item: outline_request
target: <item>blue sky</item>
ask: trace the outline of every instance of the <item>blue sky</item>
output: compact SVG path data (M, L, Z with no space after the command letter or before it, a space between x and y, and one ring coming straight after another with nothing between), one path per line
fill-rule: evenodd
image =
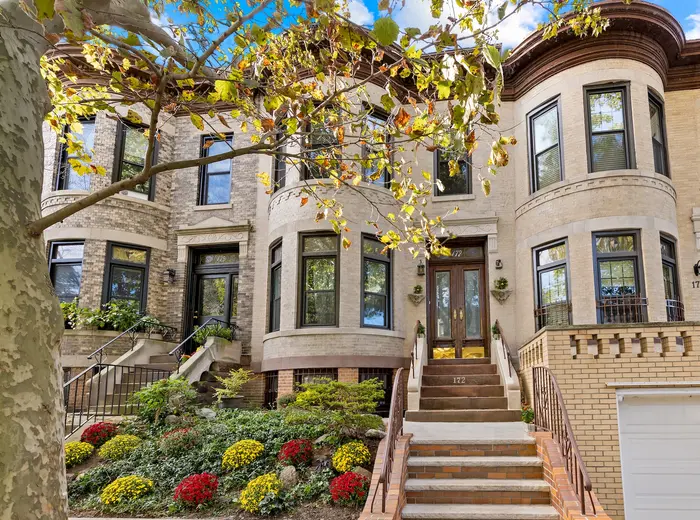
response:
M499 32L499 38L505 47L514 47L536 28L538 22L544 19L545 14L541 8L529 6L505 21ZM651 0L655 3L669 10L685 29L687 39L700 39L700 0ZM395 11L394 16L402 27L417 26L424 29L434 22L429 13L429 0L406 0L405 5L402 9ZM364 25L370 25L378 17L377 0L348 0L352 19L357 23Z

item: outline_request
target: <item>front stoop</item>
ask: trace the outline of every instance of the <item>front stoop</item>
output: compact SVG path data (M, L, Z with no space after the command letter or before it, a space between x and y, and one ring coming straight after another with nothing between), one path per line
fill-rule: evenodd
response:
M404 506L402 519L407 520L559 520L559 516L552 506L532 505L444 505L417 504Z

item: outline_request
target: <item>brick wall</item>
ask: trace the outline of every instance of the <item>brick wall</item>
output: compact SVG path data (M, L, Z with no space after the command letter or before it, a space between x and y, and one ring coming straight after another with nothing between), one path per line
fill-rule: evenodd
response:
M607 513L614 519L624 518L616 397L615 389L606 385L617 382L639 382L700 381L700 322L681 322L622 326L584 326L544 330L519 349L521 379L528 402L533 403L532 366L547 366L555 376L560 387L582 456L590 474L594 490Z

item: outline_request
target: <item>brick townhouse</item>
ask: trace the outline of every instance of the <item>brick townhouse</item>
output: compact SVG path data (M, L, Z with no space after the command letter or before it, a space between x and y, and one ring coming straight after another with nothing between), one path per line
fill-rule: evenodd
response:
M264 375L248 391L250 399L265 405L292 391L295 384L320 375L350 382L378 376L389 383L398 367L410 367L417 319L425 326L428 357L435 360L493 357L492 326L497 319L519 368L524 400L534 403L533 367L548 366L558 381L597 496L611 518L646 519L649 510L671 506L696 511L700 477L692 454L700 429L700 43L686 40L679 22L663 9L647 3L602 2L612 25L601 37L580 39L566 34L545 42L535 33L516 48L506 63L499 128L517 138L509 164L500 170L489 198L481 192L477 178L488 157L487 142L462 164L461 175L450 179L441 152L406 152L404 159L446 181L447 189L433 194L427 212L442 215L457 205L460 209L448 219L452 257L415 260L404 250L383 255L365 216L372 209L367 200L385 208L395 205L384 177L338 193L350 222L352 247L345 251L328 224L315 222L316 207L299 203L300 187L317 182L312 171L281 166L263 155L160 174L136 191L120 193L46 230L51 277L62 302L78 297L81 306L95 308L112 299L128 298L185 337L210 316L237 324L243 364ZM95 162L107 167L107 176L75 176L55 135L47 129L42 211L48 213L138 169L144 160L144 136L139 130L101 114L84 123L84 138L92 147ZM164 124L156 160L182 160L218 151L224 144L195 129L185 116ZM91 365L86 356L117 334L109 331L67 330L62 344L63 364L69 372ZM269 196L255 177L261 171L274 172L279 186ZM641 473L654 475L657 489L646 488ZM369 92L379 105L382 87L370 83ZM109 351L113 360L125 351L118 345ZM418 420L433 420L409 404ZM247 143L247 135L238 132L228 138ZM507 288L494 283L505 277Z

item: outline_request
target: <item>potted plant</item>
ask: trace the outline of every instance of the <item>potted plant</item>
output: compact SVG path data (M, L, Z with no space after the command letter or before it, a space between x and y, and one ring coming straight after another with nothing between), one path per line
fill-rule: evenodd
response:
M500 277L494 281L494 287L498 290L506 290L508 287L508 280L504 277Z
M499 339L500 337L500 330L498 326L494 323L492 326L491 330L492 336L495 339Z
M425 326L421 323L419 322L417 326L416 333L418 337L424 337L425 335Z
M419 284L414 286L413 291L414 294L419 295L423 293L423 289L422 285Z
M228 377L222 377L216 376L216 380L223 386L215 390L215 394L219 408L242 408L244 396L239 394L242 387L253 378L254 374L252 371L242 368L230 370Z

